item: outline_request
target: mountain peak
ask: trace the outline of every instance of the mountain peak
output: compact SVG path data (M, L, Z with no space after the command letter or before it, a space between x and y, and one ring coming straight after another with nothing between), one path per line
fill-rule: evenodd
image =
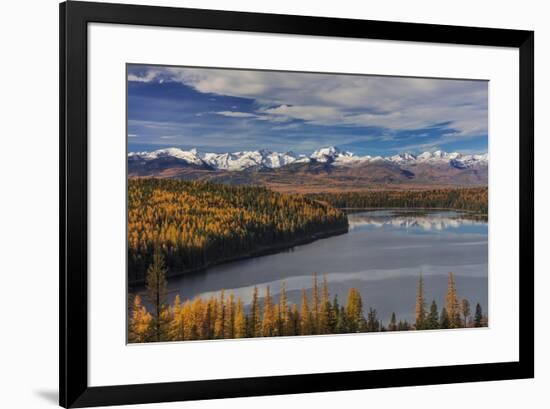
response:
M312 161L329 164L335 166L353 166L365 163L385 161L405 166L423 163L448 165L458 169L464 169L480 164L486 165L488 161L488 154L481 154L467 155L456 152L449 153L439 150L432 152L427 151L417 155L409 152L405 152L388 157L374 156L355 156L352 152L344 151L336 146L327 146L316 150L310 155L301 154L297 155L291 151L283 153L276 152L266 149L251 151L246 151L219 153L208 153L200 154L196 148L185 150L175 147L164 148L149 152L128 152L128 159L150 161L161 158L176 158L184 163L199 166L204 166L210 169L236 171L244 170L250 168L259 168L276 169L294 163L308 163Z

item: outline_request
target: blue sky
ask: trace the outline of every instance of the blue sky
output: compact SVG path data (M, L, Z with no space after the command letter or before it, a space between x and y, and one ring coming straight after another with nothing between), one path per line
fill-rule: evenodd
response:
M261 149L309 154L319 147L333 145L360 155L388 155L404 152L416 153L441 149L466 153L487 153L488 101L488 83L483 81L448 80L354 75L305 73L128 65L128 151L148 151L165 147L195 148L203 152L230 152Z

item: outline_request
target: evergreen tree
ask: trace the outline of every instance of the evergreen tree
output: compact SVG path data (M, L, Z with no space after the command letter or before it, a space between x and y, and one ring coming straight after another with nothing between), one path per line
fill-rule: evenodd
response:
M446 308L449 321L449 328L456 328L461 327L461 318L460 307L455 284L454 274L450 271L448 278L448 286L446 300Z
M299 314L298 307L295 303L293 303L290 309L289 318L289 330L286 335L300 335L300 318Z
M283 336L287 335L291 335L290 320L290 314L288 304L288 299L286 289L286 283L283 281L279 298L279 335Z
M202 321L201 332L203 339L212 339L214 332L214 326L213 319L216 315L214 312L215 308L214 306L217 301L213 298L209 299L211 300L206 301L204 308L203 323Z
M317 273L313 273L312 297L312 304L311 306L312 324L313 322L312 331L313 334L319 334L320 305L320 301L318 284Z
M426 308L424 296L424 287L422 274L421 274L418 281L417 290L416 300L415 315L415 326L417 330L421 330L425 328L426 312Z
M249 327L248 331L249 333L249 337L257 337L261 336L262 329L261 326L261 314L259 300L258 292L258 288L254 287L251 306L250 317L248 321Z
M230 292L227 302L225 306L224 327L224 338L231 339L235 338L234 324L235 320L235 311L236 307L235 305L234 294Z
M468 300L467 299L463 299L461 303L461 311L463 316L464 322L464 326L465 328L468 327L468 322L470 314L470 304Z
M367 314L366 329L366 331L371 332L376 332L380 331L380 323L378 319L377 318L377 314L376 309L370 308Z
M169 324L169 339L173 341L183 341L185 334L185 325L183 311L183 307L182 307L179 294L177 294L174 301L172 308L172 318Z
M396 331L397 329L397 323L395 311L394 313L393 311L390 320L390 322L388 328L389 331Z
M190 329L189 330L188 339L195 340L202 339L203 334L201 334L201 321L203 318L203 300L200 298L196 298L191 302L185 303L189 305L188 311L189 317L189 322L186 327Z
M152 333L152 324L153 318L151 315L141 303L141 297L137 294L133 299L131 315L129 319L128 342L133 343L141 343L150 341Z
M272 297L270 292L270 288L268 285L266 288L266 292L264 300L264 311L262 323L262 336L266 337L270 337L275 335L275 329L276 325L275 318L275 314Z
M196 328L194 313L196 306L193 306L191 302L188 300L182 305L182 309L181 313L183 321L183 340L191 340L198 339L198 332Z
M246 316L244 311L244 307L241 299L238 298L235 306L234 325L234 338L243 338L247 336L247 327Z
M336 333L340 333L340 334L349 332L349 322L347 314L345 309L342 305L338 314L338 318L337 322Z
M338 302L338 298L336 294L335 293L332 304L329 311L329 325L330 333L336 333L337 331L337 323L338 323L340 307Z
M348 296L346 308L346 312L349 329L349 332L360 332L364 330L365 319L363 315L363 306L361 296L359 292L356 288L350 288L348 292Z
M397 331L407 331L411 329L411 324L406 321L406 320L404 321L400 320L397 327L398 327Z
M214 326L214 337L217 339L221 339L225 338L225 331L224 333L226 309L225 302L225 293L223 289L220 292L220 296L216 308L216 314Z
M302 290L301 304L300 315L300 335L311 335L313 332L313 321L308 299L306 291Z
M474 318L474 327L482 327L483 315L481 304L477 303L476 306Z
M146 278L147 296L153 310L153 336L156 341L161 341L163 333L165 333L166 319L165 308L166 310L166 301L167 285L166 276L167 270L165 266L164 257L158 246L157 246L154 253L152 264L148 267Z
M427 318L427 329L438 329L439 327L439 317L438 308L436 303L435 300L433 300L430 307L430 311Z
M318 333L321 334L326 334L331 333L330 325L332 312L332 308L329 296L328 284L327 281L326 276L324 276L320 303L318 324L319 328Z
M451 328L450 325L450 323L449 316L445 307L443 307L441 311L439 322L439 327L442 329L446 329Z

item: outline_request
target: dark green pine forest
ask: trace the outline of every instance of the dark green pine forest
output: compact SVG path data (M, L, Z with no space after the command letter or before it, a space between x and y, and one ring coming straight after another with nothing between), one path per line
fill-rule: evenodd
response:
M433 208L464 210L470 211L486 215L488 211L488 187L465 188L418 190L363 191L351 192L307 194L309 198L330 204L335 207L343 209L388 208Z

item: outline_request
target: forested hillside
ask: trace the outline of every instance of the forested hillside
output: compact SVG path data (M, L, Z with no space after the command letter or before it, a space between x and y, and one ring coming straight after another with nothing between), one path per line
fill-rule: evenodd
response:
M198 269L217 263L289 246L323 236L347 231L348 223L345 214L329 205L304 196L276 193L262 187L221 185L204 182L195 182L167 179L128 179L128 271L130 283L144 280L146 268L151 262L155 247L159 247L165 257L170 274Z
M475 187L473 188L418 190L367 191L357 192L327 193L311 194L307 195L309 198L327 203L338 208L361 208L382 207L389 208L393 207L402 208L438 208L467 210L487 214L488 210L488 187Z

